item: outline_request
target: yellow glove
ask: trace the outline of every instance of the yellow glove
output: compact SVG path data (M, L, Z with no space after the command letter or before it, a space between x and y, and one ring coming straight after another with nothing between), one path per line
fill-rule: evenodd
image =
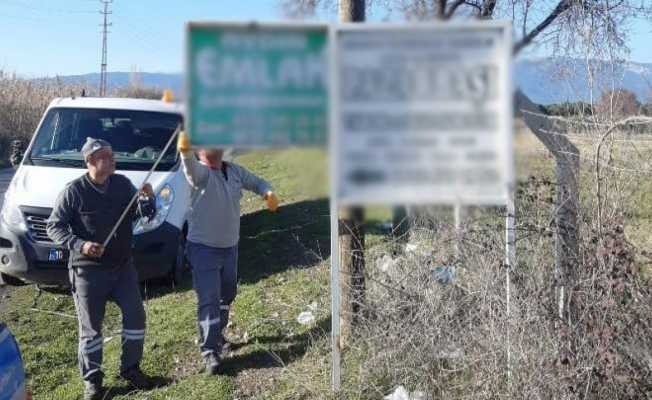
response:
M177 142L177 148L180 153L182 153L186 154L191 151L191 143L189 135L184 131L180 131L179 134Z
M272 191L268 191L265 195L264 198L267 203L268 208L271 212L275 212L278 210L278 206L279 202L277 197Z

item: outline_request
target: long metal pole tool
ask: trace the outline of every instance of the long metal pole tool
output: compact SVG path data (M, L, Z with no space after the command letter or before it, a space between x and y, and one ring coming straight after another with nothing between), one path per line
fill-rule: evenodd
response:
M143 188L155 170L165 154L166 154L170 146L179 133L181 129L181 125L178 125L174 132L168 141L166 145L151 169L146 176L139 189L134 195L128 205L123 212L120 218L111 231L108 236L103 243L104 249L110 242L118 228L121 224L136 200L140 192Z

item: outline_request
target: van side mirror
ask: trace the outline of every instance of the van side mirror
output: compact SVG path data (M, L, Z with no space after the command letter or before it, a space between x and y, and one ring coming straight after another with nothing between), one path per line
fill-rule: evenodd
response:
M24 148L24 142L21 140L14 140L11 144L10 157L10 161L11 165L15 168L21 163L23 158L25 149Z

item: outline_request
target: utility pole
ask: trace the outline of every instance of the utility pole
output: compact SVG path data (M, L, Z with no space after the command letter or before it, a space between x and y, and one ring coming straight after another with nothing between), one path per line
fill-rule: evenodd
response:
M108 51L107 46L108 27L112 26L112 23L108 23L108 16L113 13L109 10L109 6L114 0L99 0L103 5L103 10L100 10L100 14L103 15L103 19L102 30L102 48L101 71L100 81L99 96L102 97L106 96L107 86L107 55Z
M338 272L339 282L332 282L339 285L339 294L338 307L334 306L332 318L333 356L332 382L334 391L339 391L341 382L340 359L340 351L347 345L354 333L360 317L365 297L365 267L364 252L365 248L364 235L364 207L343 207L338 210L338 222L337 226L338 234ZM339 22L363 22L365 18L365 0L339 0ZM339 316L335 314L339 311Z
M339 17L340 22L364 22L366 17L365 14L365 0L340 0L338 5L339 7L338 11Z
M344 207L339 210L339 246L340 268L341 308L341 345L346 346L351 337L354 336L356 326L359 321L361 310L365 297L365 264L364 253L365 249L364 208L360 207ZM339 22L365 22L365 0L339 0Z

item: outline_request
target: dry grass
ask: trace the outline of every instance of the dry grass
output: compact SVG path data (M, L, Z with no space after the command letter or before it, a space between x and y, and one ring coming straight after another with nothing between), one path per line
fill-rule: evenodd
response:
M35 131L45 110L51 101L55 98L75 95L79 96L83 89L88 97L96 94L96 88L81 84L73 84L65 83L58 78L30 80L18 78L15 74L10 74L0 70L0 167L8 165L10 145L13 140L19 139L28 142ZM126 97L160 99L162 95L161 90L137 85L133 85L128 87L116 88L110 95L116 97Z
M14 74L9 74L0 70L0 166L8 164L10 142L17 139L28 141L34 132L45 110L52 99L73 94L79 95L83 87L79 85L68 85L58 79L38 80L28 80L19 78Z
M401 384L413 392L420 391L432 399L640 399L652 395L652 342L649 337L652 296L647 283L638 275L634 260L635 249L626 243L616 224L602 244L593 243L589 237L584 241L576 284L573 288L577 317L570 325L557 318L554 266L552 256L552 240L545 216L521 215L519 226L518 263L510 277L509 314L506 291L507 271L503 264L503 228L499 214L484 212L468 225L461 239L459 256L453 249L455 235L450 226L440 226L435 230L412 231L411 250L391 256L388 246L381 245L368 252L366 315L357 338L349 348L344 367L347 371L346 398L379 399ZM453 266L457 273L452 283L444 283L432 273L437 266ZM524 225L527 217L531 226Z
M517 264L509 276L510 296L508 301L506 284L508 276L504 263L504 209L471 209L459 237L451 225L440 218L430 223L427 229L412 230L409 245L396 253L397 243L391 240L367 251L367 294L364 317L357 339L349 346L345 398L380 399L399 385L430 399L643 399L652 397L652 292L646 271L650 263L649 249L651 209L649 205L652 149L645 134L632 136L622 131L607 139L601 157L596 156L597 142L602 138L603 128L595 128L594 135L569 135L581 150L579 223L580 247L570 288L571 320L559 320L557 306L558 290L554 265L554 218L556 186L552 159L537 141L523 132L517 138L519 181L517 193ZM434 274L435 268L449 265L457 272L452 282L444 283ZM597 179L601 181L602 219L597 219ZM596 163L600 163L600 176L596 175Z
M517 193L517 262L509 277L510 299L506 293L507 271L504 265L504 208L469 209L459 237L451 225L450 210L434 209L434 221L410 232L409 244L389 236L366 249L366 296L363 315L357 334L343 352L343 387L340 399L381 399L402 384L417 399L652 399L652 293L648 274L651 207L647 200L652 192L647 170L652 154L646 135L630 136L622 132L609 139L601 164L601 194L604 200L603 219L598 223L596 207L596 140L601 136L570 135L581 150L581 199L579 220L580 246L570 292L572 311L571 321L558 318L558 291L554 259L554 218L556 186L553 161L536 139L523 128L516 139L519 183ZM285 389L269 399L333 399L329 391L330 345L327 340L317 340L305 358L284 370ZM441 266L454 267L456 277L447 283L433 272Z

